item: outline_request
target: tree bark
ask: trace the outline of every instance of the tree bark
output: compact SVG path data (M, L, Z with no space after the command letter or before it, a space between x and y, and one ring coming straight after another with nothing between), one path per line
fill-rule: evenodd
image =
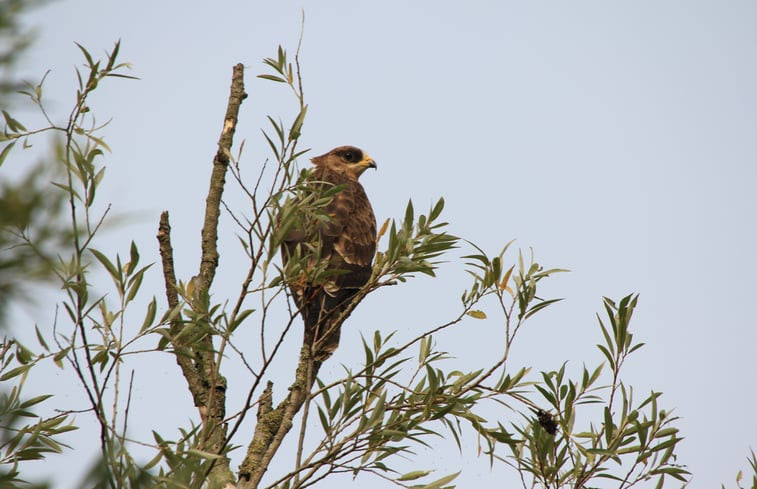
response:
M238 489L252 489L257 488L271 461L286 435L292 427L295 415L300 411L310 392L320 364L312 360L312 353L309 345L303 345L301 351L294 381L289 388L289 394L276 408L272 410L272 383L269 382L259 401L259 407L256 426L253 438L248 447L247 453L239 469Z
M219 374L212 337L207 333L191 343L182 340L179 334L186 324L177 313L171 325L171 337L176 359L199 411L203 427L203 451L220 454L224 451L227 428L225 421L225 409L226 379ZM201 258L198 275L191 280L192 300L196 300L198 304L207 304L207 299L219 261L217 242L220 207L240 105L247 96L244 90L244 68L241 63L234 66L230 93L222 131L218 143L218 148L214 157L201 236ZM164 212L161 216L158 235L159 247L162 259L168 304L171 310L179 306L173 262L168 213ZM222 457L213 464L208 477L209 489L233 486L234 477L227 457Z

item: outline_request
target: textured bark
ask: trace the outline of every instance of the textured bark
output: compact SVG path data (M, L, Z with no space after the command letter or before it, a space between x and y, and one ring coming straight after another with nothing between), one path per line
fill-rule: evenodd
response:
M200 267L200 275L204 291L207 291L212 283L218 263L217 241L218 225L220 213L220 205L225 183L225 177L230 158L232 144L238 118L239 108L242 102L247 96L244 90L244 68L241 63L234 66L231 89L222 131L218 143L218 148L214 158L209 190L206 200L206 209L202 234L202 251Z
M313 362L309 346L305 345L301 350L299 361L294 382L289 388L289 394L276 408L272 410L272 383L268 383L267 387L261 396L253 440L249 444L247 453L239 469L238 489L250 489L257 488L271 461L286 435L292 429L293 419L302 407L313 385L317 372L318 364Z
M176 337L186 325L177 314L170 328L176 360L184 376L202 420L204 441L202 449L212 453L222 453L225 446L227 427L225 423L225 405L226 379L220 376L214 355L214 349L211 335L205 335L189 345ZM201 236L201 258L198 275L192 279L193 297L203 300L209 293L218 264L217 240L221 201L233 138L237 122L239 108L246 95L244 91L244 69L242 64L236 64L233 69L231 89L222 131L218 143L218 148L214 157ZM168 304L173 309L179 304L173 262L173 253L170 240L170 227L167 211L161 215L158 235L159 247L162 259ZM227 458L221 458L214 463L208 476L210 488L226 487L235 480Z
M169 214L165 210L161 215L158 234L159 248L162 262L166 293L168 305L171 310L175 309L179 304L173 260L173 250L171 244ZM187 382L196 406L201 406L202 381L190 358L186 355L176 354L175 358ZM183 325L181 318L178 314L171 324L171 336L176 338ZM174 343L173 347L177 351L181 351L185 346Z
M289 388L289 394L274 410L272 404L272 389L273 385L270 381L258 401L257 423L253 437L244 459L239 468L237 489L256 489L283 440L292 427L294 418L301 409L309 396L322 362L315 360L312 353L312 346L305 343L301 350L294 381ZM373 285L359 290L345 309L334 319L340 326L373 287Z

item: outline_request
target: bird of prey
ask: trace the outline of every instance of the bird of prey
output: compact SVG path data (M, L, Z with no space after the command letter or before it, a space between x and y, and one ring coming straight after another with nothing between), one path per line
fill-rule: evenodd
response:
M368 168L377 168L376 162L360 149L352 146L341 146L311 160L315 167L309 177L310 189L322 193L332 189L338 190L322 210L319 219L301 217L298 225L287 233L282 244L282 255L284 266L294 256L303 257L307 268L320 267L319 276L324 278L315 282L305 277L307 272L298 277L288 277L289 286L304 323L304 344L311 347L312 357L319 365L335 351L339 343L341 325L349 314L351 301L370 278L376 247L377 234L375 217L369 200L358 178Z

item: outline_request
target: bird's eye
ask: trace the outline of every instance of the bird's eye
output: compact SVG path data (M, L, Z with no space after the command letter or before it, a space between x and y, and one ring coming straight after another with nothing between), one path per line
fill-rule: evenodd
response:
M355 155L351 152L348 151L343 154L343 158L347 160L348 161L353 161L354 156Z

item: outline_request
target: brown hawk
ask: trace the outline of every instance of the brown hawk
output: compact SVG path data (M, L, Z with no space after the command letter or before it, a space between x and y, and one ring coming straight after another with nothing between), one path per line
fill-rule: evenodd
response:
M358 148L350 146L341 146L311 160L315 167L309 178L314 190L324 192L336 186L338 191L322 211L328 219L310 219L311 225L302 225L286 234L282 247L282 255L285 266L292 256L308 257L306 262L308 267L318 266L324 267L318 276L326 277L314 284L306 279L289 277L289 286L304 323L304 344L312 347L313 359L320 363L330 356L338 348L341 325L348 315L351 301L357 293L370 279L376 247L377 234L375 217L369 200L358 178L367 168L377 168L375 161Z

